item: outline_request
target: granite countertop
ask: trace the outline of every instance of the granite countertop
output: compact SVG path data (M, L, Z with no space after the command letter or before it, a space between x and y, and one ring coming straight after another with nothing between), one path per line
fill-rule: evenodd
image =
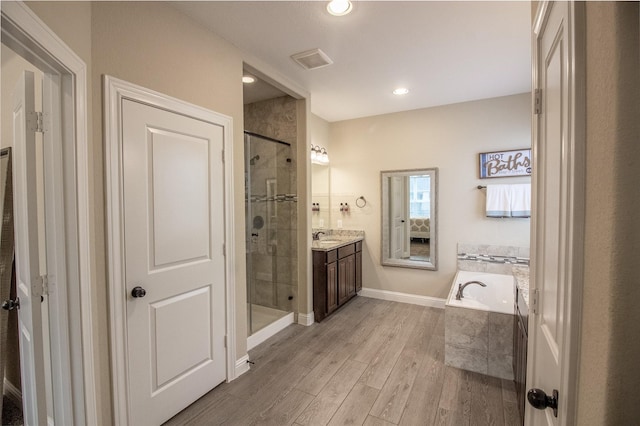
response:
M362 236L347 236L343 235L339 236L335 235L324 236L319 240L312 241L312 250L317 251L328 251L360 241L361 241L365 238Z
M529 306L529 266L514 265L512 268L514 278L519 291L521 293L526 304Z

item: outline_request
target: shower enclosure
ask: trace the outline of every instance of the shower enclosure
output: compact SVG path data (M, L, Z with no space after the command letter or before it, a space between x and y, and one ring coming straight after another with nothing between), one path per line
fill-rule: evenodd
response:
M296 252L296 203L295 186L291 144L245 131L245 196L247 267L247 299L248 335L252 335L261 329L294 311L297 293L296 274L297 269Z

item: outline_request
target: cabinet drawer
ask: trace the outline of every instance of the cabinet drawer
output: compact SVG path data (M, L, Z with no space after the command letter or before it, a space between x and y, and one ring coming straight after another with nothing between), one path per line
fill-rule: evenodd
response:
M355 251L358 252L362 251L362 241L359 241L355 243Z
M328 264L334 262L338 259L338 250L332 250L326 253L326 263Z
M350 245L339 248L338 249L338 258L340 259L352 254L355 253L355 244L350 244Z

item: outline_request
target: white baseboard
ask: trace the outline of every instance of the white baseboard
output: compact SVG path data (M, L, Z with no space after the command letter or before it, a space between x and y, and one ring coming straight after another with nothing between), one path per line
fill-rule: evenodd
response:
M4 394L8 396L12 401L12 402L18 406L22 406L22 395L20 390L18 389L10 382L5 378L4 379L3 383L4 387Z
M298 315L298 324L305 326L309 326L313 324L314 322L314 313L313 311L308 314L304 314L300 313Z
M392 301L436 308L444 309L446 300L441 298L437 298L391 291L367 288L362 288L359 295L366 297Z
M250 370L249 358L248 354L247 354L240 358L241 359L236 360L235 367L235 377L234 379L239 377Z
M285 328L294 323L294 313L292 312L270 324L253 334L247 338L247 350L250 350L274 335Z

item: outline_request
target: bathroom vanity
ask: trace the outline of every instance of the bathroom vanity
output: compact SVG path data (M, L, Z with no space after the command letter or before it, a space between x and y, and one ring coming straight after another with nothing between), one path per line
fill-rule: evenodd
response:
M362 287L362 243L363 237L337 237L332 236L312 243L313 261L313 295L314 317L315 321L319 322L353 298Z

